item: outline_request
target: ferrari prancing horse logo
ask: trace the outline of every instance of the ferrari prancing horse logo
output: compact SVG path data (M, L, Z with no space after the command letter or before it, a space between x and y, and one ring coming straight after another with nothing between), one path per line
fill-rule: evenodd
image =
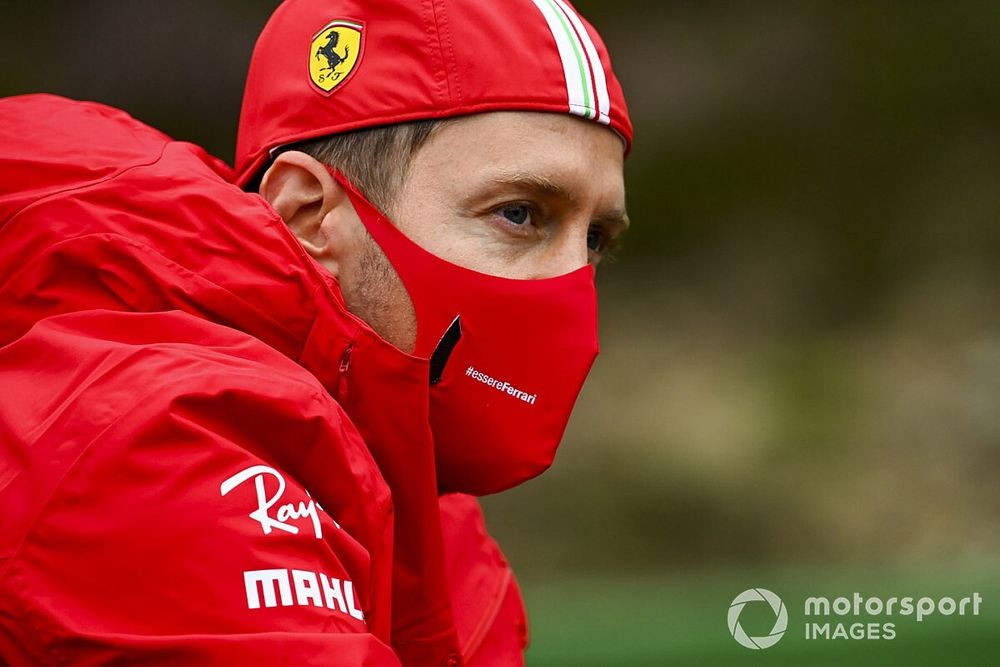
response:
M309 71L312 82L322 91L328 94L348 79L359 62L362 49L362 24L353 21L337 20L329 23L313 38L310 49Z

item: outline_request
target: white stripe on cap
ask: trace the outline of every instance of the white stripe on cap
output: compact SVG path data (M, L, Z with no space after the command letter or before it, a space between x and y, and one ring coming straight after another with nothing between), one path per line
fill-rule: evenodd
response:
M563 0L555 0L555 2L572 23L578 37L582 42L590 64L590 69L593 73L594 83L598 105L600 122L610 124L610 100L604 68L592 39L576 12Z
M562 64L567 88L569 111L574 114L593 119L599 116L591 79L588 55L577 36L573 25L562 10L551 0L532 0L544 17L555 40Z

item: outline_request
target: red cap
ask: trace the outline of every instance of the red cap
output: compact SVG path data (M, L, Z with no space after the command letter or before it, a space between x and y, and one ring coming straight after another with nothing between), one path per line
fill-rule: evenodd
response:
M621 87L611 68L610 57L599 35L566 0L287 0L278 7L258 39L250 65L241 114L235 165L239 185L245 185L265 164L272 150L286 144L367 127L498 110L531 110L573 114L608 125L622 137L629 151L633 133Z

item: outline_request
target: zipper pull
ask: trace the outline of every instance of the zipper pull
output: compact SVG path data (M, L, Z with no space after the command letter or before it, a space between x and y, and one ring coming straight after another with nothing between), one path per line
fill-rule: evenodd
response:
M349 369L350 363L350 359L353 347L353 343L349 343L344 352L341 359L340 364L340 372L345 373Z
M353 343L349 343L342 355L339 367L340 373L337 383L335 394L335 398L342 404L347 400L347 380L346 373L350 366L350 360L353 347Z

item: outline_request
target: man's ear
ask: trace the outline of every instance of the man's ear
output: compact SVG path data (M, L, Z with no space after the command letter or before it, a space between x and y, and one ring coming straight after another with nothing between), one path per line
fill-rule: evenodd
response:
M263 176L259 190L260 195L273 207L310 255L338 277L344 252L349 251L337 238L354 227L357 216L345 191L321 162L303 152L287 151L278 155Z

